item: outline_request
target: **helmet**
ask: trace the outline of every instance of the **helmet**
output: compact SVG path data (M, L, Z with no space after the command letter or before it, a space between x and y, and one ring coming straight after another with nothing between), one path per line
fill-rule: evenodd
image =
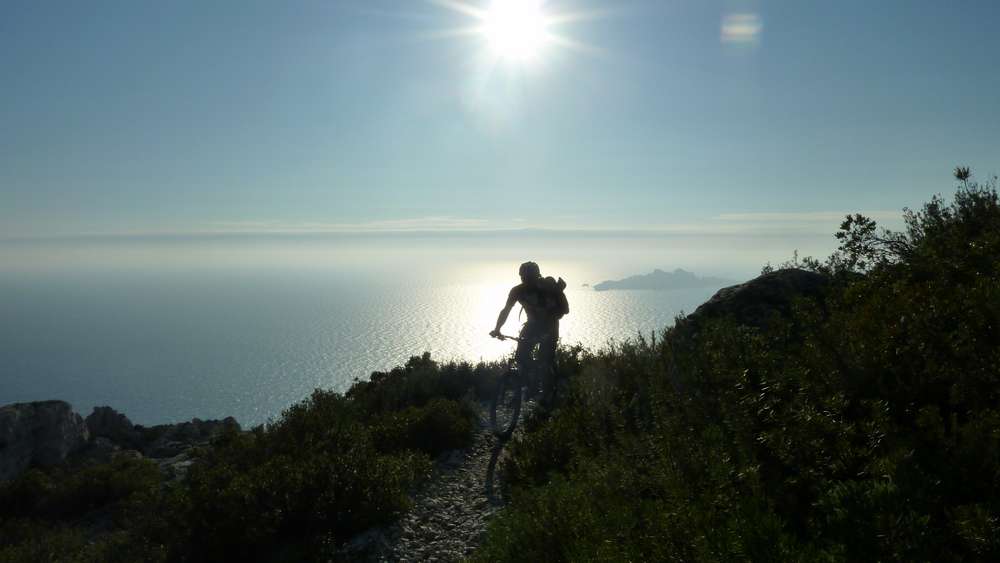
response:
M528 278L533 279L541 277L539 266L535 262L529 261L520 265L519 270L519 275L524 278Z

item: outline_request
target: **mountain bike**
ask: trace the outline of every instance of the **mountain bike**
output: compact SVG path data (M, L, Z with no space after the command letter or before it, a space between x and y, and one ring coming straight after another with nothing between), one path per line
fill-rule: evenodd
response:
M490 406L490 423L494 434L502 441L509 439L516 427L523 401L525 383L523 375L519 372L516 361L511 359L506 370L499 379ZM500 334L496 337L502 340L513 340L521 342L522 338Z

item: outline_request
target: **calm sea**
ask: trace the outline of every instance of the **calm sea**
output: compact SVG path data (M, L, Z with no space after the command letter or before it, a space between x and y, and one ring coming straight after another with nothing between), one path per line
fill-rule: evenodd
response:
M374 370L387 370L426 350L439 360L502 359L514 346L487 337L510 287L517 283L515 255L489 261L452 254L440 262L427 261L427 253L405 262L411 251L398 252L390 262L368 251L354 261L339 255L323 262L331 267L304 268L302 262L272 264L268 269L210 258L186 267L160 267L154 258L137 265L85 268L59 257L58 267L0 272L0 404L56 398L66 400L85 416L95 405L111 405L140 424L234 416L245 426L264 422L318 387L344 391L355 378L366 378ZM570 284L567 293L571 309L561 325L562 341L599 349L613 339L626 339L666 328L681 311L691 312L719 288L670 291L595 291L583 284L678 264L666 260L618 262L615 270L594 268L616 254L612 246L598 262L586 254L561 262L540 260L544 274L563 275ZM519 327L516 307L504 331L514 335ZM699 274L725 275L726 271L702 269Z

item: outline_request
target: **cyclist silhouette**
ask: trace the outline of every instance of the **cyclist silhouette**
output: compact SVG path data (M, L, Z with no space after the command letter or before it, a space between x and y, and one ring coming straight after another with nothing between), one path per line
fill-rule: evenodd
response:
M494 338L503 338L500 331L515 303L520 303L528 318L520 333L520 339L515 356L518 369L523 374L528 374L533 350L538 344L538 364L541 368L542 392L541 404L543 408L551 408L555 395L556 358L555 354L559 336L559 321L569 310L564 290L567 284L560 277L558 281L550 277L542 278L538 265L531 261L520 264L519 273L522 283L511 289L506 304L500 312L495 329L489 333Z

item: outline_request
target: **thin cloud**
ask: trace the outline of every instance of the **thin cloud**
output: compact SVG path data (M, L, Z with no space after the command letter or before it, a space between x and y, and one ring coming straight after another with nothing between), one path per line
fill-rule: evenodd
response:
M220 221L178 228L140 229L123 229L112 231L68 232L43 235L27 233L0 235L0 241L55 239L98 239L191 238L223 236L344 235L411 235L423 233L438 236L465 236L520 235L566 237L581 236L590 237L761 236L831 236L849 212L819 211L815 212L756 212L719 214L699 221L668 223L598 223L587 217L572 215L553 216L542 222L522 217L502 220L449 216L434 216L349 222L259 220L237 221ZM895 229L901 224L901 211L861 211L862 214Z
M728 213L717 215L713 219L719 221L738 222L819 222L842 221L848 214L853 216L854 212L826 211L818 212L767 212L745 213ZM874 220L899 220L903 214L898 211L863 211L859 213Z
M498 226L487 220L446 216L427 217L359 222L292 222L270 221L242 221L213 223L205 232L222 233L235 233L246 232L266 234L301 233L371 233L394 232L435 232L460 231L500 230Z

